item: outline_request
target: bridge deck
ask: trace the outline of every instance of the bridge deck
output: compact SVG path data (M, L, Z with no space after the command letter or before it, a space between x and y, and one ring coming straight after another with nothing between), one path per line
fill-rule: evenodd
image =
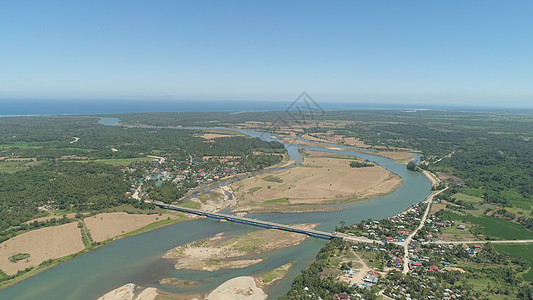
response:
M159 207L203 216L211 218L223 220L255 226L270 229L275 229L304 234L308 235L312 237L325 239L342 238L333 233L326 232L310 229L305 229L283 224L265 221L219 213L212 213L194 209L173 205L166 204L158 202L153 203Z

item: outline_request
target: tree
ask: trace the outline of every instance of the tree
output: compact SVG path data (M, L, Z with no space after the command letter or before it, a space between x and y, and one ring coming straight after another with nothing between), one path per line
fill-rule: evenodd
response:
M412 171L416 171L418 170L417 165L414 161L412 161L407 164L407 169L411 170Z

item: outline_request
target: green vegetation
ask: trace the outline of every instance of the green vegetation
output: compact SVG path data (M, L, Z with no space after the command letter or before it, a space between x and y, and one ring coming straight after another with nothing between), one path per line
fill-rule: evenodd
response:
M524 239L533 239L533 231L528 230L518 224L505 220L490 216L482 215L477 217L469 215L460 215L448 212L441 214L441 218L446 220L458 220L480 226L472 228L473 232L485 235L490 238L497 239L519 240Z
M8 259L10 262L15 263L21 260L22 260L26 259L30 257L30 254L28 253L17 253L17 254L10 256Z
M280 178L276 176L272 175L268 175L268 176L261 178L264 180L268 182L281 183L284 181Z
M279 199L274 199L265 201L264 203L267 204L289 204L289 202L288 198L277 198Z
M179 205L187 208L196 209L200 209L201 206L200 203L192 201L187 201L179 204Z
M355 168L359 168L375 166L373 165L375 164L368 162L352 161L351 163L350 161L350 167Z
M25 170L34 165L38 164L40 162L28 161L1 161L0 159L0 173L16 173L14 172Z
M414 171L418 171L418 167L416 163L414 161L410 161L407 165L408 166L406 166L408 170Z
M524 280L528 281L533 282L533 268L531 268L533 265L533 244L496 244L492 246L499 252L508 254L511 258L528 261L530 268L529 268L528 272L524 273L523 276Z
M129 189L128 185L123 179L122 171L112 166L92 163L84 164L58 162L54 163L44 162L27 170L18 172L0 177L0 241L6 240L18 232L34 228L40 224L24 224L24 222L36 217L40 214L37 208L46 206L69 211L93 211L108 208L133 201L124 196L124 191Z
M91 248L94 244L95 243L91 236L89 231L84 221L83 220L79 220L78 223L78 228L80 228L82 240L86 248Z
M263 188L261 187L254 187L250 189L249 188L248 193L249 193L253 195L253 194Z
M274 281L282 278L287 274L290 269L290 268L297 262L293 261L288 263L274 269L266 273L261 276L261 280L263 284L268 284Z
M294 279L290 289L286 295L279 298L283 300L296 299L307 299L310 295L314 295L323 299L334 299L334 294L345 293L351 294L356 292L356 288L338 280L334 275L324 275L322 271L332 268L338 269L339 261L331 261L330 259L340 252L346 251L351 244L340 239L333 239L322 248L318 254L315 261L310 266ZM357 290L357 292L365 296L366 299L378 299L370 290Z

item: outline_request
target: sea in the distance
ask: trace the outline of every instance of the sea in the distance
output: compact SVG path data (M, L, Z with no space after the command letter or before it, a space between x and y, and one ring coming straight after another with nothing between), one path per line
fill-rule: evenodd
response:
M48 99L22 100L0 99L0 116L40 115L87 114L108 114L131 113L162 112L238 112L261 111L284 111L293 103L294 99L289 99L285 101L238 101L216 100L97 100L52 100ZM332 102L314 99L319 107L324 110L357 110L380 109L403 109L407 110L426 109L449 109L454 107L439 106L412 104L414 105L374 103Z

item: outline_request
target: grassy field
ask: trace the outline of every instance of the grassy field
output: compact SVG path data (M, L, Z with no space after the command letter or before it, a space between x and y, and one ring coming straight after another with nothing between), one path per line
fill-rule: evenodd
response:
M26 161L0 161L0 173L14 173L18 171L24 170L30 167L30 166L38 164L40 162Z
M494 248L499 252L506 253L512 257L525 259L525 260L529 261L530 265L533 266L533 244L525 244L521 245L517 244L512 245L508 244L504 245L503 243L499 245L494 245ZM533 281L533 268L523 275L524 280Z
M457 220L467 222L472 224L479 225L479 227L473 230L478 230L482 234L492 238L499 239L517 240L524 239L533 239L533 231L528 230L518 224L505 220L499 219L495 217L483 215L475 217L470 215L463 216L448 212L443 214L443 219Z
M263 284L269 284L276 280L278 280L282 278L287 274L289 270L296 262L292 261L268 272L261 276L261 280Z
M191 201L186 201L188 202L181 203L180 206L193 209L200 209L201 206L200 203L195 202Z
M524 198L521 194L515 191L505 191L501 193L510 200L512 207L506 207L507 210L515 213L519 213L528 216L533 216L533 200L528 199ZM471 188L461 188L459 193L455 195L456 199L464 200L466 202L472 202L477 201L482 204L484 193L493 194L497 192L483 189Z
M458 193L453 196L458 200L459 200L472 203L482 203L483 201L484 200L480 197L470 195L461 193Z
M3 148L33 148L37 149L42 148L42 145L38 145L38 143L30 143L28 142L18 141L12 144L0 144L0 149Z

